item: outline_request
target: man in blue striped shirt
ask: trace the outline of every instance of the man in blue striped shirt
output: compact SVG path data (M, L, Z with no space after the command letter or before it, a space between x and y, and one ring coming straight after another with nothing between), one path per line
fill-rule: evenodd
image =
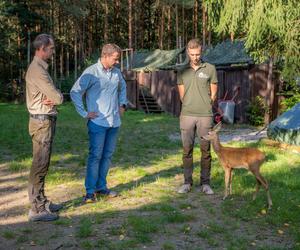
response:
M118 196L116 192L107 188L107 184L106 180L112 156L116 146L118 130L121 124L121 118L126 108L127 103L126 92L126 83L119 69L115 65L119 63L121 50L116 44L105 44L102 49L101 53L101 57L97 63L87 68L75 83L70 92L71 98L78 113L84 118L88 120L87 124L89 137L89 154L88 158L85 182L86 194L84 198L85 203L97 201L96 194L106 195L110 197ZM86 107L82 101L85 94Z

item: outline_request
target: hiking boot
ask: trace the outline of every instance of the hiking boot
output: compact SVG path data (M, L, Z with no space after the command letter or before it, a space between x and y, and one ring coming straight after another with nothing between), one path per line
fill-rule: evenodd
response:
M47 201L45 205L45 209L48 211L54 213L52 212L57 212L64 207L62 206L64 205L58 204L56 204L49 201Z
M104 189L106 190L100 190L95 192L95 194L109 197L109 198L113 198L118 196L118 193L115 191L108 189Z
M86 194L83 199L83 203L93 203L97 201L97 199L95 195L93 194Z
M210 195L214 194L213 190L211 189L210 185L206 184L203 184L201 187L201 192L206 193L204 194Z
M187 193L191 191L191 184L183 184L178 190L177 192L181 194L183 194Z
M28 214L29 221L33 221L34 222L38 221L42 221L44 222L57 220L59 217L58 215L49 211L45 209L46 210L44 210L40 212L35 212L32 210L29 211L29 216Z

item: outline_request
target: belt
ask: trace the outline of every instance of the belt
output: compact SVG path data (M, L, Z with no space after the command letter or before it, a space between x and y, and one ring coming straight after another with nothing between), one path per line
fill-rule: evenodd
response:
M56 116L55 115L39 114L30 114L30 117L34 119L42 120L45 121L43 120L48 120L55 121L56 120Z

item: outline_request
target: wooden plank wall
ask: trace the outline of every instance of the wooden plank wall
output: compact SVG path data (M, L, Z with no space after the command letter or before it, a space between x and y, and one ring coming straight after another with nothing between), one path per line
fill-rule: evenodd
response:
M127 92L127 100L128 98L130 108L137 109L139 108L139 100L138 102L139 96L139 85L137 79L137 72L131 71L124 71L122 72L125 80L126 80Z

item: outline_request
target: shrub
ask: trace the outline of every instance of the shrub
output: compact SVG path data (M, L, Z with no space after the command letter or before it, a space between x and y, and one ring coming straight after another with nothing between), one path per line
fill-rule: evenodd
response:
M267 113L267 108L263 98L259 96L256 96L256 97L250 104L247 109L247 116L250 124L256 126L260 126L264 125L264 116L266 111Z

